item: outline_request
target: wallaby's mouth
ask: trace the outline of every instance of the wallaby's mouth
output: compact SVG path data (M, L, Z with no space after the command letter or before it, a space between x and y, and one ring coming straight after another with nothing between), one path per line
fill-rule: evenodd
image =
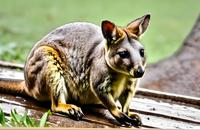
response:
M129 73L132 78L134 78L134 69L131 69Z

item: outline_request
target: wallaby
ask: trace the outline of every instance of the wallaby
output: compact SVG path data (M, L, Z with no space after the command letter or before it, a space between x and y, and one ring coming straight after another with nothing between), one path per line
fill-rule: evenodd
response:
M63 113L78 120L82 118L83 114L80 105L93 104L101 105L108 109L118 122L127 126L141 126L141 118L135 113L130 114L129 109L129 105L132 97L134 96L139 80L143 75L145 71L146 61L145 51L143 46L139 41L139 36L144 33L148 26L150 18L149 13L131 22L125 27L120 27L111 22L106 20L101 22L101 28L98 26L90 23L80 22L70 23L60 27L51 32L39 41L33 48L27 58L24 69L24 76L25 80L18 80L12 81L5 79L0 79L0 91L8 92L27 95L41 101L51 101L51 110L54 112ZM120 110L116 104L116 100L121 103L122 109Z

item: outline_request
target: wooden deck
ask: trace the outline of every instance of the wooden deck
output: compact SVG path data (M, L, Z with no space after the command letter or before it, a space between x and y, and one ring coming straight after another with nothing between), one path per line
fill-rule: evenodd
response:
M137 92L135 97L133 98L130 106L132 111L139 113L142 119L143 125L141 128L152 128L173 129L177 128L182 129L200 129L200 98L198 98L161 92L145 89L140 88ZM84 111L85 115L81 121L76 121L69 118L63 115L55 114L49 116L48 121L52 127L68 127L89 128L89 127L93 128L97 128L120 127L107 110L101 109L97 109L96 112L91 112L88 108L84 108L83 113ZM49 108L49 103L43 103L35 101L35 100L23 97L0 93L0 107L2 108L6 115L9 115L11 109L16 108L17 112L23 113L27 110L29 115L37 119L41 118L44 112L46 112ZM2 62L0 62L0 78L8 78L23 79L23 65L19 65Z

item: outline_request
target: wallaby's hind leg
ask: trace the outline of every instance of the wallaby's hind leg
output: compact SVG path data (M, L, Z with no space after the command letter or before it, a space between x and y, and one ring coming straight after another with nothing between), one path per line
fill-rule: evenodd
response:
M67 102L69 97L67 87L68 87L66 82L63 76L62 68L60 66L59 61L59 57L52 53L56 50L50 53L47 54L53 55L46 58L50 58L49 59L45 75L47 83L46 83L48 86L50 90L51 102L51 110L54 112L62 113L67 115L70 117L78 120L82 118L83 114L81 108L80 108L75 105L71 104L67 104ZM54 59L51 59L52 58Z
M84 114L83 113L80 107L77 106L72 104L67 104L67 101L68 95L66 87L64 83L64 79L61 75L60 80L56 80L59 82L55 84L57 84L57 88L56 93L54 93L55 91L51 93L51 110L54 112L62 113L65 114L70 117L77 120L80 120Z
M51 109L54 113L55 112L63 113L78 120L83 116L83 114L80 108L72 104L67 104L67 101L69 101L69 94L67 90L68 89L67 82L64 77L63 67L62 69L61 65L63 62L60 56L61 54L54 49L54 48L47 46L41 46L35 50L33 54L30 56L28 61L26 65L25 73L29 90L28 90L33 97L38 100L51 100ZM62 65L66 67L68 66L64 65Z

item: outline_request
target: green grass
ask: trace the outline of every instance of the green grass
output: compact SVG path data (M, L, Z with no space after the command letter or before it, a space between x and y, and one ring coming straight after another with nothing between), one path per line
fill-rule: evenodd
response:
M105 19L109 19L119 25L123 26L134 19L147 13L151 13L151 22L149 27L142 39L142 41L145 45L148 57L148 62L152 63L164 58L174 53L179 47L182 42L189 32L200 11L199 4L200 6L200 0L127 0L55 0L57 1L49 0L0 0L0 59L13 62L24 63L27 55L33 45L51 30L63 24L75 21L88 21L100 25L101 21Z
M51 114L50 109L49 111L44 113L45 114L41 117L40 121L37 120L28 116L27 113L27 111L22 115L19 114L15 109L11 110L10 116L5 116L5 115L2 109L0 107L0 127L46 127L48 126L47 121L48 116Z

